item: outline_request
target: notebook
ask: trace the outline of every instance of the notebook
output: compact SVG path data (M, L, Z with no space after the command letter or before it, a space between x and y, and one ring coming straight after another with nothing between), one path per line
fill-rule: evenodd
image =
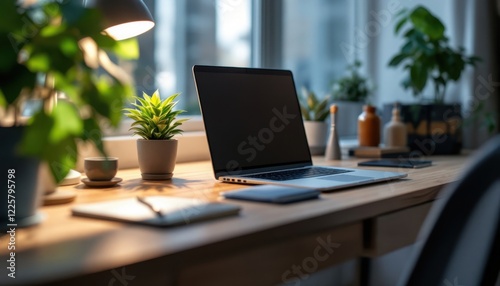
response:
M132 198L78 205L72 208L72 214L78 216L142 224L156 226L172 226L186 224L226 216L238 214L240 207L232 204L211 202L207 202L195 199L161 196L149 196L142 199L147 203L139 201L136 197ZM160 216L157 212L161 213Z
M406 177L406 173L355 169L313 166L308 146L293 77L291 71L266 69L205 66L195 65L192 70L208 141L215 178L223 182L249 184L273 184L310 188L326 191Z

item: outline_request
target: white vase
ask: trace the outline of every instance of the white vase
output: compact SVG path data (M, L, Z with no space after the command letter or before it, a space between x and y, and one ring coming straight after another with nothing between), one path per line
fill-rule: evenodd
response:
M307 139L311 155L323 155L325 150L328 132L328 125L326 122L312 121L304 121L304 125Z

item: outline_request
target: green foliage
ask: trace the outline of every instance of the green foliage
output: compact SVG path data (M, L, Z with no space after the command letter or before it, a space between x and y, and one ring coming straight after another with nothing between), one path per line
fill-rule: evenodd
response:
M328 104L329 98L328 96L322 99L318 99L314 92L310 91L303 87L302 92L302 96L299 101L302 115L305 121L324 121L329 114L329 108Z
M82 38L92 45L94 54L116 54L117 57L130 59L138 56L138 50L133 42L119 43L103 33L101 13L97 10L83 7L79 1L64 1L46 0L24 8L18 1L0 1L0 9L3 15L0 21L0 108L14 110L19 114L22 104L28 100L43 100L46 104L56 92L63 92L69 100L59 101L55 108L41 108L30 119L19 149L24 154L37 157L47 162L56 181L61 181L70 169L74 167L78 155L77 142L82 141L91 142L103 153L101 124L117 126L122 116L122 108L129 96L133 96L134 92L130 83L122 78L91 55L82 45ZM46 79L44 84L39 78Z
M362 102L366 101L372 90L368 83L367 79L359 74L358 70L361 65L361 61L355 61L353 65L349 65L347 68L349 74L341 78L334 82L332 91L333 99L335 100L357 102Z
M411 11L405 10L400 14L395 26L395 34L403 37L405 41L399 52L389 61L389 66L393 67L402 66L407 73L407 77L403 80L402 84L405 89L411 89L414 95L419 97L429 81L432 81L434 85L434 103L443 103L447 86L449 82L459 80L463 71L467 65L475 65L480 59L474 56L466 56L463 48L454 49L450 46L448 38L445 35L445 27L440 20L425 8L421 6L418 6Z
M177 93L170 96L162 101L158 90L150 96L143 92L143 98L137 97L135 102L131 104L137 108L125 108L124 111L126 111L125 115L134 121L130 129L134 131L134 134L138 135L147 140L166 140L171 139L174 135L181 134L183 130L178 127L189 119L176 119L176 117L186 111L183 110L174 110L174 106L178 103L174 100L180 95Z

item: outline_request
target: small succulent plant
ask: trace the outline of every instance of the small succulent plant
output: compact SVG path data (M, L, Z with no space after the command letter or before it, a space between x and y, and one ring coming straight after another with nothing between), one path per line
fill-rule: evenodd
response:
M178 127L189 119L175 119L185 110L174 110L174 108L177 103L176 99L179 93L174 94L161 101L159 92L156 90L151 97L145 93L143 93L143 98L137 97L135 102L131 104L136 108L124 108L125 115L133 120L134 120L129 130L133 131L135 135L138 135L147 140L166 140L170 139L175 135L180 134L184 131Z
M315 93L304 88L302 90L302 98L300 98L300 106L302 115L305 121L311 121L321 121L320 122L325 120L329 114L329 104L328 106L329 97L327 96L322 99L318 99Z

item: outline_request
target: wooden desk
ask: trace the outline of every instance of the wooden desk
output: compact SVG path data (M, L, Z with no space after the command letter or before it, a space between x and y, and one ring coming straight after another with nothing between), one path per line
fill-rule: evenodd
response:
M409 173L408 178L388 183L382 183L323 194L321 199L286 205L276 205L231 201L242 206L242 213L237 216L165 229L70 216L70 208L77 204L143 195L158 195L192 197L209 200L220 200L219 192L244 187L240 185L220 183L214 180L209 162L177 164L173 181L157 182L142 181L138 170L121 170L118 175L124 179L119 187L108 189L88 189L82 184L65 188L76 188L79 195L73 204L43 207L41 211L45 216L44 222L36 227L17 230L16 243L17 279L6 277L7 236L3 235L0 242L1 268L0 285L15 283L21 284L50 283L66 285L271 285L299 278L311 272L360 256L373 256L382 254L413 242L419 226L429 207L428 203L435 199L443 186L455 180L463 166L466 156L444 157L432 157L435 166L416 170L400 169ZM329 165L355 167L357 160L343 160ZM319 158L315 164L326 164Z

